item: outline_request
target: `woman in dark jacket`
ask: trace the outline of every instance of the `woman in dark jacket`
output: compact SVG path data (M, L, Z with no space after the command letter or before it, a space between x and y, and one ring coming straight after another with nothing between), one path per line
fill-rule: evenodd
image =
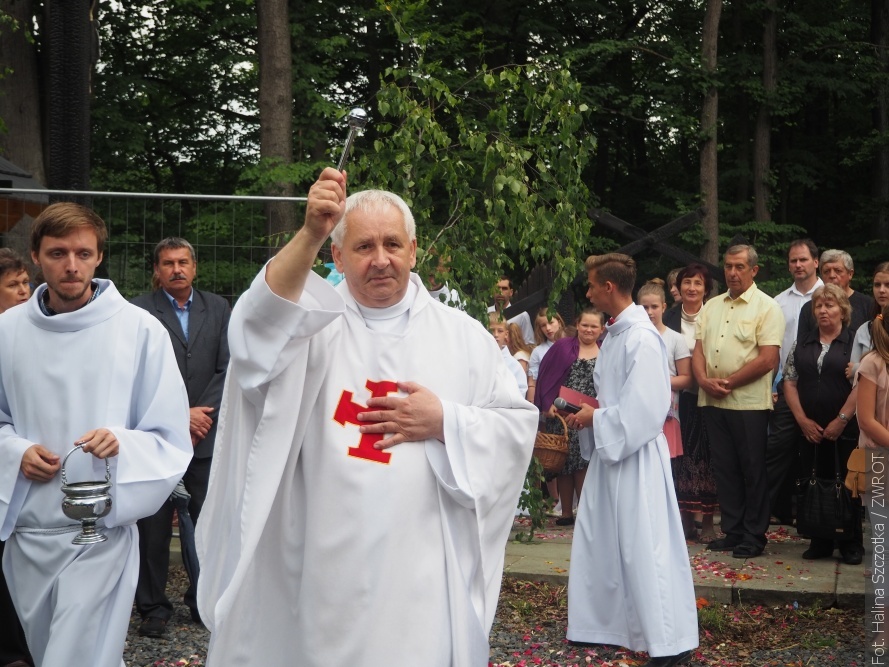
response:
M801 431L800 446L801 477L809 476L814 466L818 477L830 479L836 476L836 463L838 459L840 480L845 478L847 458L858 443L858 428L854 413L857 392L845 373L852 352L854 333L849 328L852 308L842 288L829 283L814 291L811 303L818 328L806 333L793 344L784 369L784 389L787 402ZM835 541L846 564L860 564L863 554L859 501L852 499L856 518L853 537ZM807 559L832 557L835 546L834 540L813 538L803 557Z

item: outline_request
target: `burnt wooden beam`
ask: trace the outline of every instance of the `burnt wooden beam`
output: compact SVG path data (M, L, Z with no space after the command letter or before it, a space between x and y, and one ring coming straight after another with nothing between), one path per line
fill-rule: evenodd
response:
M549 294L549 288L544 288L536 291L513 303L502 312L506 319L510 319L522 312L528 312L533 324L534 314L539 308L545 306L547 302Z
M648 248L669 257L684 265L694 262L706 266L714 280L720 281L723 274L722 268L706 261L692 253L664 242L668 238L698 222L704 214L704 208L699 208L675 219L651 232L647 232L607 212L596 209L591 210L590 216L604 227L632 239L630 243L619 248L616 252L632 256ZM574 282L584 282L586 275L578 277Z

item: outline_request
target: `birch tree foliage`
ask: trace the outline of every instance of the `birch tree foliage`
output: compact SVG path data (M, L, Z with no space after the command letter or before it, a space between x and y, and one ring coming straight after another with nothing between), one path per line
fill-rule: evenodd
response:
M421 263L431 248L435 256L450 257L451 284L469 297L476 313L481 313L500 274L522 275L538 263L551 262L556 272L553 298L562 292L581 269L592 225L587 213L594 200L581 175L596 142L585 122L589 109L582 101L581 87L571 74L570 63L555 59L493 68L446 68L427 58L427 43L411 34L409 25L395 17L400 39L410 43L416 57L404 66L386 69L373 113L377 134L372 151L362 155L350 180L393 190L404 196L416 216ZM436 258L424 270L435 271Z

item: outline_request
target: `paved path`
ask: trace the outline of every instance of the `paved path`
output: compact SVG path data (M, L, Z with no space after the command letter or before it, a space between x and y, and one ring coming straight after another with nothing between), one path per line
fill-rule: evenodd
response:
M863 606L865 593L865 564L854 566L844 564L837 558L808 561L801 558L809 542L797 537L795 529L773 526L768 536L769 542L762 556L750 559L734 559L729 552L707 552L704 545L688 543L689 556L694 578L696 597L702 597L713 603L735 603L772 605L797 603L801 606ZM543 581L565 585L568 579L573 528L556 526L554 519L548 518L544 531L537 533L531 545L509 540L506 549L505 576L524 580ZM517 518L514 530L527 530L527 519Z

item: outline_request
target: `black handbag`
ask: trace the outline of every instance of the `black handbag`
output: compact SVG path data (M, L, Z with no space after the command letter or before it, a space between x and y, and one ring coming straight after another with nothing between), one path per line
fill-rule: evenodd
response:
M797 529L800 534L810 538L840 540L850 539L854 536L855 522L859 520L850 493L841 477L841 470L837 443L834 441L835 479L816 478L816 468L817 456L813 456L813 467L810 477L798 479L796 483L797 501Z

